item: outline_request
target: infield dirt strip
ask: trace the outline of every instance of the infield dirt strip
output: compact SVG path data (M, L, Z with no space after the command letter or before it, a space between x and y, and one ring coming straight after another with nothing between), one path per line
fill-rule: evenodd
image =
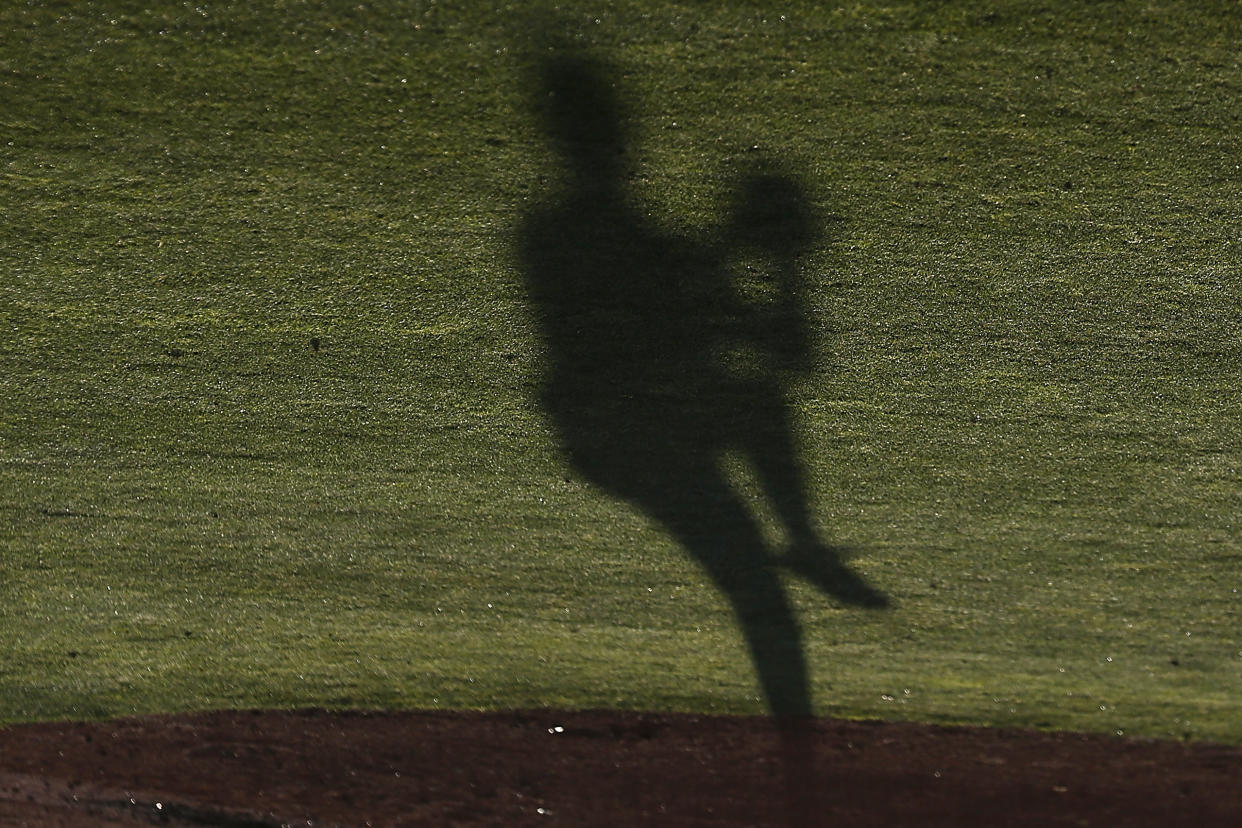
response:
M773 724L764 718L589 711L336 713L313 710L280 712L236 711L125 719L111 722L17 725L0 731L0 825L58 826L165 825L267 826L510 825L787 825L782 764ZM1242 825L1242 747L1127 740L1094 735L826 720L807 723L815 744L821 824L848 826L1074 825L1113 826Z

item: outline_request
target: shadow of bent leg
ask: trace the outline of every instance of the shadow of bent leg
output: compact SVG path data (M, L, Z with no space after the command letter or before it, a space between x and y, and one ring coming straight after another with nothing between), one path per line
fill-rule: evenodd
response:
M888 597L847 566L842 559L847 550L820 543L795 545L781 561L790 571L808 581L826 594L848 606L869 609L885 609L892 606Z

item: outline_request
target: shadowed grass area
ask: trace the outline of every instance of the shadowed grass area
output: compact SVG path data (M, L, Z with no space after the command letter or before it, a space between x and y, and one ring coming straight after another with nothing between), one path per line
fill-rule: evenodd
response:
M807 268L818 361L791 393L818 529L857 552L850 564L893 599L893 611L874 616L838 607L795 578L789 581L803 626L816 710L839 715L1016 724L1242 741L1233 707L1242 674L1236 615L1242 601L1239 248L1239 12L1227 5L1000 5L985 13L966 3L718 8L633 2L603 14L568 3L554 19L475 4L171 4L104 2L6 5L0 20L0 336L0 722L226 706L607 707L754 712L763 706L729 606L657 523L588 486L572 471L535 399L545 360L514 252L517 220L556 191L558 173L529 109L533 31L606 54L635 117L633 191L655 223L683 234L720 224L733 177L761 154L791 161L825 222ZM780 530L744 463L728 466L776 541Z

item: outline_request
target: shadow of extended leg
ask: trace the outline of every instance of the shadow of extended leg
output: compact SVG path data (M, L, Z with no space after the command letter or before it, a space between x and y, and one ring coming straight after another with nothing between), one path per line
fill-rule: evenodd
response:
M799 625L775 566L750 515L741 502L713 470L692 477L696 484L692 495L682 491L651 510L697 560L731 604L747 646L780 741L784 791L783 801L771 803L791 827L820 825L819 789L822 783L816 772L809 679Z
M679 543L697 560L730 603L745 640L771 713L780 716L804 716L810 714L808 681L800 630L773 560L750 513L713 464L706 462L673 478L681 485L657 498L649 497L642 505L671 532Z
M711 566L707 567L714 580L732 602L776 726L780 744L784 794L780 803L772 803L782 811L787 825L805 828L822 825L820 791L824 783L817 771L809 678L799 627L774 566L765 561L750 571L715 572Z

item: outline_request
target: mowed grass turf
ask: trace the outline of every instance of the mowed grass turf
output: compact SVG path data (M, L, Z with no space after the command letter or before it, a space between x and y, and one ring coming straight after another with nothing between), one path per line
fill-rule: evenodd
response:
M1242 285L1241 13L1232 4L977 4L701 5L564 3L547 15L477 3L7 3L0 10L0 722L228 707L595 707L761 712L755 677L726 603L658 524L581 482L568 465L535 399L545 356L523 288L514 235L522 216L556 195L559 173L531 115L530 65L547 38L609 58L635 120L635 193L666 228L694 234L718 224L728 184L756 158L782 158L813 195L825 237L807 263L820 362L791 395L815 513L824 535L858 550L851 564L895 602L887 613L841 609L793 578L819 712L836 715L1050 727L1241 742L1242 586ZM780 536L746 468L735 471L776 540Z

